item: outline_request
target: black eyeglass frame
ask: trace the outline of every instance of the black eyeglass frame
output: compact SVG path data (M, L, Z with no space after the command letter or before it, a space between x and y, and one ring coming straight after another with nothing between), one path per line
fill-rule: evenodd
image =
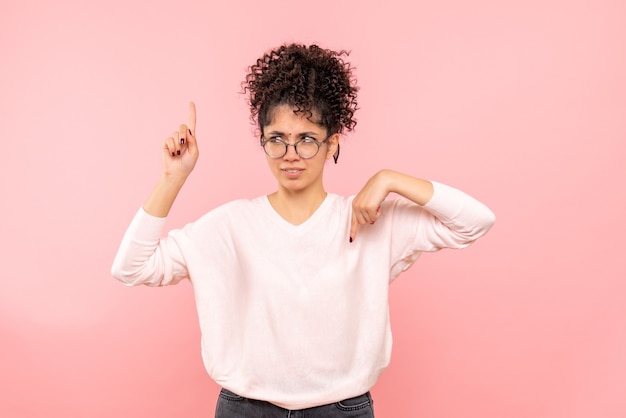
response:
M307 159L314 158L319 152L320 147L327 142L329 138L335 134L331 134L322 141L318 141L310 137L306 137L301 139L297 141L293 144L290 144L281 139L273 140L277 142L281 142L285 146L285 150L283 154L279 156L273 156L269 154L265 148L265 145L273 139L269 139L263 140L263 135L260 136L260 144L268 157L275 159L285 157L283 156L287 154L289 146L293 146L296 153L299 157L303 159ZM302 156L298 152L297 146L301 141L305 141L314 143L318 146L316 153L311 156L307 157ZM339 144L337 144L337 150L333 156L336 165L339 155Z

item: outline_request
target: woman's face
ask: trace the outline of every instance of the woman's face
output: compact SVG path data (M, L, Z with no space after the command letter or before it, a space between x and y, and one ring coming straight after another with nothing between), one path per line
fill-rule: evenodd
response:
M338 134L334 134L323 144L319 147L319 151L314 157L305 159L300 157L296 152L293 146L289 146L285 155L277 158L266 157L271 171L278 181L279 190L294 193L298 193L311 191L316 192L323 191L322 175L325 161L333 156L337 146ZM323 125L315 123L308 119L307 114L295 113L290 105L280 105L273 110L270 123L263 128L263 140L278 138L291 145L304 138L311 138L316 141L321 142L327 138L327 130ZM312 121L317 117L314 113Z

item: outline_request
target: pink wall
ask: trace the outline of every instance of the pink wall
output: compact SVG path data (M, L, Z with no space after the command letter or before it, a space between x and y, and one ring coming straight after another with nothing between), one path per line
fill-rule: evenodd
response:
M392 317L395 339L393 363L373 391L379 417L617 418L626 416L626 288L623 252L626 168L626 3L620 0L538 1L387 1L368 7L361 1L280 2L211 1L33 1L3 0L0 10L0 120L2 136L0 224L3 266L0 296L0 417L211 417L218 391L201 366L196 316L189 283L164 289L125 288L108 275L122 232L160 174L160 141L186 119L187 101L197 101L201 161L174 208L169 224L176 227L227 200L270 192L274 184L253 136L239 88L246 67L265 49L292 39L350 50L362 90L358 130L345 140L339 165L327 167L328 190L354 194L373 171L387 167L449 183L477 196L495 211L499 220L488 236L469 249L428 255L392 286ZM229 141L231 151L223 155L210 151L216 141ZM232 174L232 165L248 167L247 174Z

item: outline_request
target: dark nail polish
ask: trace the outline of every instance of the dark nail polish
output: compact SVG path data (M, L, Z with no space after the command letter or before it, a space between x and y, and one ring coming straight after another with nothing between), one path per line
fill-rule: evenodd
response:
M172 152L172 156L175 156L176 155L175 152Z
M351 243L353 242L353 238L351 236L349 239L350 244Z
M181 145L184 144L185 140L186 139L182 138L181 137L180 142Z
M190 129L188 129L189 134L192 135L192 133Z
M177 152L177 155L180 155L181 153L179 149Z

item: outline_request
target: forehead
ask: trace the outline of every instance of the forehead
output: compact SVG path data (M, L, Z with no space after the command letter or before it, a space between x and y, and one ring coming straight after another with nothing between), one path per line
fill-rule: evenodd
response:
M268 122L264 129L277 129L281 130L312 131L325 130L318 112L314 110L310 113L306 112L297 112L295 107L287 105L280 105L273 108L269 114Z

